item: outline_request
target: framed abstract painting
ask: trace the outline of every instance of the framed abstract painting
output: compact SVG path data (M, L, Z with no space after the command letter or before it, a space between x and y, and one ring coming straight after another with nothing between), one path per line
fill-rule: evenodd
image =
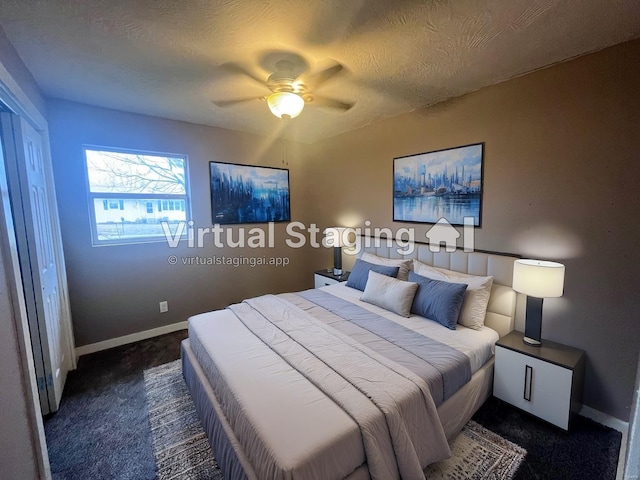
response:
M290 207L289 170L277 168L235 164L219 162L210 162L210 175L212 218L213 224L234 224L280 222L290 222Z
M442 217L451 225L471 224L476 227L481 227L482 206L484 142L396 158L393 163L393 220L402 222L437 223Z

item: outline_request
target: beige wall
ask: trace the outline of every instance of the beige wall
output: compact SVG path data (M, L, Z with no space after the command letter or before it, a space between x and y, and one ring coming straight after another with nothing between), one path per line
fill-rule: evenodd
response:
M167 243L154 243L93 247L91 243L89 218L82 149L82 144L184 154L188 155L192 210L195 227L211 227L209 161L216 161L282 167L283 151L289 159L290 180L292 221L299 220L306 205L301 179L302 169L298 159L300 144L275 142L270 139L245 133L120 112L53 100L47 106L56 186L66 261L76 345L81 346L183 321L191 315L220 308L252 296L311 287L313 282L313 267L309 262L310 250L286 248L286 224L275 224L274 249L217 249L209 236L204 249L189 249L184 241L177 250L168 247ZM181 258L196 255L203 257L219 256L246 257L278 256L290 259L288 267L181 265ZM160 314L158 302L169 301L169 313ZM179 265L168 265L168 255L178 255ZM234 226L233 238L238 239L238 227ZM245 225L249 228L266 225Z
M544 301L543 337L585 349L588 357L586 376L585 404L625 420L629 414L640 335L638 281L640 227L639 223L640 137L640 70L636 69L640 52L638 40L500 84L442 104L388 120L311 146L304 161L308 177L315 183L307 202L306 217L320 223L361 227L366 219L374 226L404 227L412 225L392 222L392 161L394 157L478 142L485 142L483 224L475 236L476 248L557 260L566 264L565 296ZM423 239L427 226L417 225L417 239Z

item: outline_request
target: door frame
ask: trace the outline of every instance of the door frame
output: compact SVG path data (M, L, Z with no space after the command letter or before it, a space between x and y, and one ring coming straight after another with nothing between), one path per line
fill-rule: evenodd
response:
M1 243L5 246L0 253L7 272L7 280L9 284L9 296L13 306L13 316L19 349L22 354L20 359L25 395L25 406L31 433L31 441L34 447L35 461L40 479L51 479L51 473L38 392L34 362L25 303L25 298L18 256L17 240L11 209L4 206L5 198L1 199L4 214L0 218L5 224L6 237L1 239ZM45 118L0 61L0 103L13 113L22 117L34 126L43 135L45 161L51 166L48 126ZM56 216L52 223L55 239L57 257L62 250L59 221ZM7 186L6 172L3 167L0 172L0 184L4 190ZM51 186L51 194L55 197L55 188L50 167L47 180ZM76 368L77 358L72 343L70 347L71 352L72 368ZM70 324L65 326L69 329L70 341L73 342L73 331ZM60 287L68 292L67 282L63 280ZM70 322L70 311L65 311L66 322ZM65 268L63 259L56 259L61 261L59 269ZM69 309L68 299L64 308Z
M640 466L639 462L640 454L640 356L639 354L636 375L636 380L634 390L626 445L622 445L621 449L627 448L624 457L624 480L632 480L640 478ZM624 441L624 434L622 440Z

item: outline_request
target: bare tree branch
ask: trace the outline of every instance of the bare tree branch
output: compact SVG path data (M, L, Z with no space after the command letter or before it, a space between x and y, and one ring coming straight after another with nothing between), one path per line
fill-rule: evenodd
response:
M160 158L165 162L155 160L151 156L127 154L121 154L114 152L100 152L100 158L89 158L91 186L103 189L110 192L137 193L186 194L186 187L184 165L182 159Z

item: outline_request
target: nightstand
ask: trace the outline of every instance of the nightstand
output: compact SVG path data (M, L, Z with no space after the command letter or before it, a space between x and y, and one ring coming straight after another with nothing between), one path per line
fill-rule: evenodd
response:
M326 270L319 270L314 273L315 284L314 288L318 288L343 282L347 281L349 276L350 272L344 270L342 275L334 275L333 273Z
M545 340L540 347L533 347L522 343L524 333L514 331L496 342L494 380L494 396L563 429L568 430L571 413L579 410L582 398L585 358L584 351Z

